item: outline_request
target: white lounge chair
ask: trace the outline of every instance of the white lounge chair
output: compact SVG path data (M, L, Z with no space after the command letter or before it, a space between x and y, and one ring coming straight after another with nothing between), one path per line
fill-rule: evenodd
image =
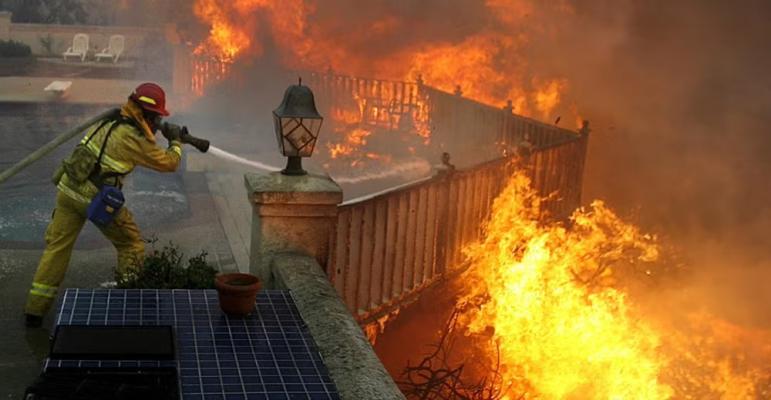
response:
M89 46L89 36L83 33L79 33L74 36L72 46L67 49L63 56L66 62L68 56L72 56L80 58L82 62L85 61L88 52Z
M111 59L113 63L117 63L121 55L124 50L125 42L125 37L122 35L112 35L109 40L108 47L104 49L99 53L95 55L97 62L104 58Z

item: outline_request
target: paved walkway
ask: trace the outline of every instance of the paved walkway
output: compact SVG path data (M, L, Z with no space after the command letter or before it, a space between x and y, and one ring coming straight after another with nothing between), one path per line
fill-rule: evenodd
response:
M247 194L243 182L243 174L206 173L207 182L219 220L222 225L230 249L238 269L244 272L249 272L249 251L251 240L251 222L252 210L247 198Z
M143 82L130 80L97 79L65 77L61 78L43 77L0 77L0 102L12 102L35 103L57 102L103 104L121 104L139 83ZM44 90L52 81L70 81L73 85L61 96Z

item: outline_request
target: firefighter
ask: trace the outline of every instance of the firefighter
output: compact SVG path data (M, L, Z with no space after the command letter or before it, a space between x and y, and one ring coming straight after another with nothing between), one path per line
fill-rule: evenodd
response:
M178 168L182 153L179 126L165 123L161 132L170 144L165 150L156 145L155 132L162 128L161 119L169 114L165 107L165 93L161 87L153 83L143 83L136 88L119 112L89 127L83 139L70 156L64 160L54 179L57 189L56 202L51 221L45 232L46 246L33 279L25 309L26 325L32 327L41 325L42 318L51 307L68 266L76 239L87 219L96 220L92 218L92 206L108 187L122 199L120 191L124 179L137 165L161 172L173 172ZM144 257L144 243L130 211L124 207L107 206L106 210L113 213L109 224L95 223L117 250L116 282L122 282L136 275L142 265Z

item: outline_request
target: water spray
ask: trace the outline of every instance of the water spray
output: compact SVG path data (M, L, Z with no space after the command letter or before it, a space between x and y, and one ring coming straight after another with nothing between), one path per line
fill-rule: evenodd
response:
M431 165L425 160L421 159L417 159L412 161L401 163L389 169L370 173L366 173L356 176L338 176L334 177L334 180L339 183L353 184L366 182L371 180L391 178L398 176L403 176L408 175L413 177L418 176L425 176L429 174L431 170Z
M253 161L236 155L221 149L215 146L209 146L209 153L215 156L220 158L252 167L262 170L269 171L278 171L282 168L262 163L258 161Z
M344 184L355 184L373 180L390 178L407 175L414 176L424 176L430 173L431 167L429 163L422 159L417 159L412 161L401 163L387 170L382 170L377 172L367 173L355 176L343 176L337 175L332 177L336 182ZM221 149L215 146L210 146L208 152L213 155L222 159L234 162L261 170L268 171L278 171L283 168L271 165L241 157Z

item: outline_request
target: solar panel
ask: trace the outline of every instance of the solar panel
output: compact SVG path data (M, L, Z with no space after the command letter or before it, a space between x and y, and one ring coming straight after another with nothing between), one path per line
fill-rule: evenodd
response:
M319 399L333 400L340 398L307 327L300 316L289 291L277 290L262 290L257 296L255 312L244 318L229 317L220 311L215 290L165 290L67 289L60 303L56 325L154 326L169 325L175 328L177 360L47 360L44 369L75 367L107 368L176 367L179 379L181 398L186 400Z

